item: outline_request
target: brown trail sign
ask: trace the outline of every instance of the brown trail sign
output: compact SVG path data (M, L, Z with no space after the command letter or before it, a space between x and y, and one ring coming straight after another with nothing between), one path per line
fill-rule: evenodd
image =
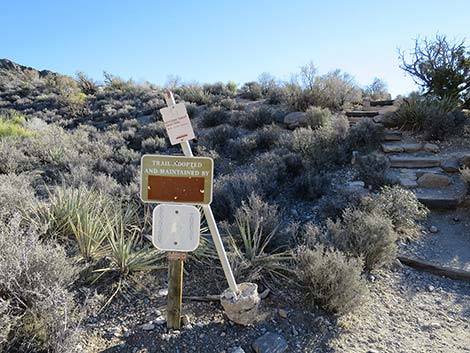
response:
M244 325L251 323L257 315L257 309L260 301L256 284L248 283L237 285L216 223L210 205L212 200L213 162L211 158L194 157L188 141L194 138L194 134L184 103L176 104L172 92L168 91L165 97L168 107L160 110L162 114L169 137L172 144L180 143L185 157L150 155L142 156L141 175L141 198L143 202L155 202L175 204L176 205L160 205L160 210L155 209L154 218L153 240L155 247L169 250L168 257L168 289L167 324L169 328L179 329L181 325L182 297L183 263L188 251L194 250L200 238L193 233L196 226L190 226L196 215L186 223L184 214L191 215L191 210L184 210L185 204L201 205L229 287L221 297L221 303L230 319ZM167 215L162 217L162 212ZM189 225L189 231L185 225Z

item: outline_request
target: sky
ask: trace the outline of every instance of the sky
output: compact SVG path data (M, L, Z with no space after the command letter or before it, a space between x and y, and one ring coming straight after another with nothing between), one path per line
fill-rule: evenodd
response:
M267 72L282 80L287 80L304 65L312 61L321 75L337 68L350 73L361 86L369 85L376 76L385 80L392 95L406 94L418 88L399 67L398 48L407 51L412 50L416 38L434 37L437 33L446 35L451 39L470 39L470 0L406 0L385 1L353 0L349 1L329 0L250 1L240 0L178 1L100 0L62 1L0 0L0 22L3 26L0 41L0 58L7 58L23 65L74 75L80 70L98 81L103 80L103 70L125 79L164 85L169 76L180 76L184 82L200 82L233 81L239 84L258 79L260 73Z

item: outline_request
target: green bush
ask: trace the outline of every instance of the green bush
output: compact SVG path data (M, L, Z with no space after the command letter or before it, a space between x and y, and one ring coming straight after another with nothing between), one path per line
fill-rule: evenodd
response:
M11 137L28 137L33 135L33 132L26 127L25 124L26 121L24 117L13 111L12 113L11 111L6 113L0 114L0 138Z
M243 85L241 89L242 93L241 94L242 97L254 101L262 98L263 96L262 92L262 88L259 83L252 81L254 82L248 82Z
M327 124L332 117L332 115L329 109L327 108L323 108L312 106L306 110L307 115L306 116L306 124L313 129L315 129L323 126Z
M300 128L295 130L292 136L291 148L295 152L299 153L315 167L329 165L344 163L347 159L349 154L345 143L349 127L349 123L345 117L340 116L332 119L330 123L315 130L308 128Z
M194 103L198 105L203 105L208 103L210 97L208 93L199 85L195 84L186 85L179 87L175 89L175 93L183 100L190 103Z
M424 131L427 139L441 139L450 134L455 133L458 128L463 124L465 117L461 110L457 106L456 100L448 97L439 98L431 96L423 96L413 93L406 99L404 99L398 110L391 115L392 119L401 127L415 131Z
M8 351L28 352L33 351L70 352L80 352L80 312L69 289L78 274L76 268L70 264L63 249L56 244L41 242L37 233L32 229L22 229L20 225L20 218L17 214L7 223L0 223L0 291L0 296L1 326L6 326L7 331L0 332L0 346Z
M396 257L397 251L397 247L395 243L397 239L397 235L394 230L392 222L385 213L381 213L379 210L365 211L358 209L346 209L343 213L342 220L335 223L329 222L329 233L335 247L356 257L363 257L366 269L371 270L383 266L390 265Z
M360 156L357 161L357 165L356 166L359 173L360 178L365 184L370 186L375 189L380 187L389 182L387 175L387 171L389 170L389 162L388 158L380 154L376 153L371 153L364 156Z
M251 130L254 130L263 126L270 124L274 121L274 117L273 113L270 108L263 106L262 107L255 109L244 116L240 123L244 127Z
M204 112L201 118L201 125L206 128L213 127L226 123L228 123L230 118L230 112L227 111L219 107L214 107L216 108L210 108L208 111Z
M303 247L296 252L297 272L300 281L305 287L304 293L306 301L310 306L317 305L331 312L343 314L348 312L359 306L363 302L365 297L368 292L365 280L361 278L363 263L360 259L348 257L340 251L328 248L318 244L314 249L310 249Z
M384 186L377 195L370 197L364 199L361 207L370 210L379 210L385 214L392 222L394 228L400 237L409 239L415 239L421 235L421 227L417 222L425 219L428 214L428 209L418 201L414 193L399 186Z
M379 149L384 137L384 128L382 125L374 123L372 120L364 119L359 122L350 128L347 140L347 144L351 150L356 150L362 152L370 152Z

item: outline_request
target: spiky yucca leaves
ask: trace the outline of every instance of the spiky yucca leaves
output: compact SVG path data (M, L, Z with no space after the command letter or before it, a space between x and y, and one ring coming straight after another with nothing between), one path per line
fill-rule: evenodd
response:
M293 258L291 250L276 249L269 253L266 250L277 231L278 227L274 228L269 234L265 234L261 225L261 220L257 220L253 228L250 224L250 218L239 215L235 219L237 234L236 235L229 231L230 247L232 251L231 256L232 263L237 274L250 280L263 280L261 281L275 280L281 278L289 280L290 264Z
M137 272L163 268L157 263L164 257L163 253L151 247L145 246L141 233L141 228L139 224L139 217L137 208L132 205L128 205L115 215L110 217L106 220L108 229L107 238L109 246L107 250L107 256L111 262L111 266L99 271L108 271L117 270L122 277L131 276Z

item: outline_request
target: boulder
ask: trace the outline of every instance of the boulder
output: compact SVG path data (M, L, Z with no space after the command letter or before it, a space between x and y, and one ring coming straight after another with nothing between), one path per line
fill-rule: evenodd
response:
M223 292L220 299L222 307L224 308L225 313L229 319L238 324L247 326L254 323L258 318L258 310L261 299L260 298L257 289L257 285L253 283L240 283L238 286L239 293L235 293L229 288Z
M396 127L397 124L391 116L387 114L380 114L374 117L373 116L373 121L386 127Z
M287 114L284 118L284 123L291 129L295 129L296 127L305 126L306 124L306 120L307 114L304 112L294 112Z
M286 351L288 347L286 340L281 336L277 334L271 332L267 332L262 336L255 340L252 345L253 350L257 353L282 353Z
M448 186L450 183L450 178L444 175L437 174L431 173L424 173L417 181L418 185L422 187L433 188L440 188Z
M448 158L450 159L443 160L441 163L441 168L445 171L451 173L458 172L459 170L459 162L457 159L453 158Z
M423 147L423 150L427 152L435 153L439 153L440 151L440 149L438 145L430 143L425 143Z

